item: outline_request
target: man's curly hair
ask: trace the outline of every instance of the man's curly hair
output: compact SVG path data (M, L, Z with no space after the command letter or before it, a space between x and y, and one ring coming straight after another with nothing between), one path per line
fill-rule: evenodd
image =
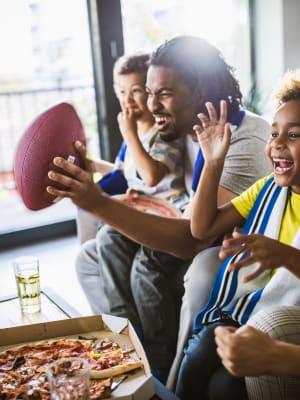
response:
M300 100L300 68L295 70L287 71L283 76L280 81L277 88L273 91L272 97L277 107L284 103L285 103L291 100Z
M207 113L205 102L209 101L213 103L218 113L220 108L220 100L227 100L228 108L228 117L231 118L237 115L242 101L242 96L238 82L233 73L233 68L226 63L220 51L203 39L192 36L178 36L164 43L153 52L150 58L149 65L158 66L163 66L174 70L178 77L180 79L192 89L194 95L201 99L201 104L199 104L199 112Z

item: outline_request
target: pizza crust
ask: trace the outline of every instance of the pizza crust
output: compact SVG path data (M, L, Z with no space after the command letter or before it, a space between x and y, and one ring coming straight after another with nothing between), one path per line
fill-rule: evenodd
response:
M90 369L90 375L91 379L102 379L115 376L120 375L125 373L139 368L143 366L142 362L138 360L134 360L127 363L128 364L118 365L101 370Z
M124 195L118 195L112 196L116 199L122 202L131 207L135 208L139 211L156 215L161 216L172 218L181 218L181 213L178 208L173 205L165 200L154 197L144 195L140 195L137 197L132 197L126 194Z

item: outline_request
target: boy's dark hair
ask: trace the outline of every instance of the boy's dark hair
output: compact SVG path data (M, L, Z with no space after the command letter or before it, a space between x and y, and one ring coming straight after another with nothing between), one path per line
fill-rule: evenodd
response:
M281 79L278 86L273 93L273 97L277 106L292 100L300 100L300 68L295 70L286 72Z
M149 57L149 54L139 53L141 54L124 55L117 59L114 65L113 72L114 79L117 75L119 75L134 73L147 73Z
M200 97L199 111L207 114L207 110L205 106L205 102L209 101L213 103L218 113L220 108L220 100L227 100L229 118L237 116L242 100L242 96L238 82L233 73L233 68L227 64L219 50L203 39L192 36L178 36L166 42L156 49L152 54L149 61L149 65L163 66L171 69L175 71L179 78L193 90L195 96Z

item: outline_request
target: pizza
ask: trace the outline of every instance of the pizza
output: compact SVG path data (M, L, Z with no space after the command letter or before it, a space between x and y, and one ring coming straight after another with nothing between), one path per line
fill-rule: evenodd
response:
M167 202L167 201L148 196L143 195L139 195L136 197L125 195L117 195L113 197L121 201L129 206L133 207L139 210L139 211L156 215L163 216L171 218L181 217L181 213L179 209Z
M142 361L135 359L131 354L133 349L123 349L115 342L108 338L104 338L99 341L90 339L85 340L69 339L61 339L54 341L46 341L33 344L24 345L16 348L9 349L0 353L0 400L22 399L33 400L50 400L49 385L47 381L46 372L48 365L54 361L62 358L77 357L87 361L90 369L90 400L99 400L109 398L113 389L113 377L138 368L142 367Z

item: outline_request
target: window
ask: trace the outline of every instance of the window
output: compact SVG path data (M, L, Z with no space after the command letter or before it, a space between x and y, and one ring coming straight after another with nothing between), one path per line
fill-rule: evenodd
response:
M2 50L0 68L0 111L1 115L0 130L0 234L12 232L67 220L74 219L75 209L66 199L44 210L32 212L26 209L16 193L13 178L13 165L16 146L21 136L31 121L40 113L52 106L63 101L71 103L76 109L83 123L88 142L89 153L93 156L99 156L99 149L91 54L86 0L11 0L0 4L0 46Z
M122 0L121 4L122 8L125 54L137 51L151 51L166 40L178 35L186 34L203 37L222 51L228 63L235 67L237 77L240 81L242 91L246 94L250 86L250 53L248 7L248 0L184 0L167 0L163 1L157 0L148 1L132 0Z

